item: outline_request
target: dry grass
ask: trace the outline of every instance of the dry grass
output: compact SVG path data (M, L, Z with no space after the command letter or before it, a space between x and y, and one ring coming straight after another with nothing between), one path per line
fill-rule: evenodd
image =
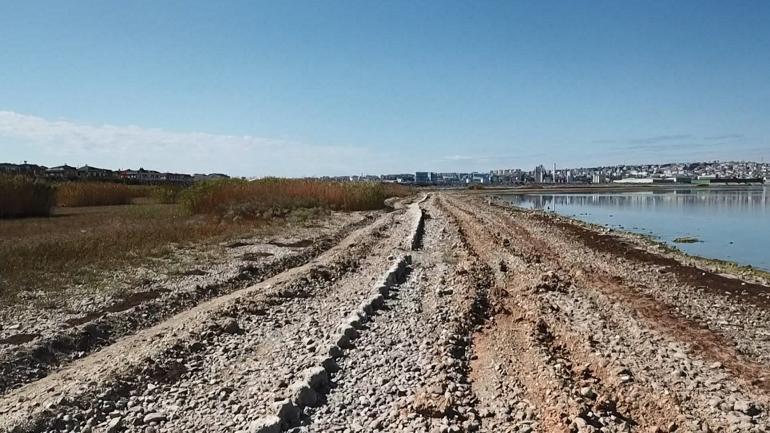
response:
M174 245L195 245L211 243L277 228L286 222L301 222L327 215L330 209L353 210L382 208L385 196L408 194L409 190L378 185L323 183L324 182L270 180L257 182L233 181L200 185L182 191L184 205L151 203L155 201L175 201L180 193L176 190L142 189L126 185L77 183L63 184L60 189L63 201L71 207L57 208L50 217L0 220L0 299L13 300L18 293L25 291L59 292L63 289L79 286L93 287L113 272L150 263L154 257L166 257ZM254 215L260 218L223 218L227 212ZM98 202L112 206L76 207L86 203ZM132 205L113 205L121 200L134 201ZM153 197L132 200L154 191Z
M17 176L10 176L0 175L0 218L12 218L36 216L46 216L50 214L54 205L54 197L55 191L53 187L47 184L27 177Z
M72 207L85 206L97 206L130 204L132 200L136 198L149 196L152 192L152 187L102 182L68 182L57 185L56 201L58 206Z
M265 179L256 181L230 180L209 182L196 185L183 193L181 203L191 214L201 214L224 217L267 218L274 216L278 213L300 208L322 208L347 211L374 210L383 208L385 199L394 196L402 196L411 194L411 190L402 186L373 183L349 183L288 179Z
M62 288L87 284L96 277L110 271L144 263L150 258L167 255L170 245L225 239L232 236L239 236L254 230L255 224L216 224L206 218L190 217L176 205L148 204L98 207L60 208L49 218L32 218L0 221L0 298L9 299L22 290L58 291Z
M167 204L174 204L178 202L182 194L188 187L180 185L166 185L154 187L152 190L150 196L156 203Z

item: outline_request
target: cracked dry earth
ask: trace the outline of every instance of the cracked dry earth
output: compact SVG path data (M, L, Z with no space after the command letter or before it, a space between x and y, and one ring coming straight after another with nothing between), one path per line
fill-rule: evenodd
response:
M506 207L482 197L457 193L431 193L428 197L362 225L316 257L251 286L204 301L155 324L126 335L67 364L52 366L45 376L4 391L0 401L0 431L19 432L357 432L762 432L770 430L768 391L770 387L770 327L767 286L700 269L628 239L553 216Z

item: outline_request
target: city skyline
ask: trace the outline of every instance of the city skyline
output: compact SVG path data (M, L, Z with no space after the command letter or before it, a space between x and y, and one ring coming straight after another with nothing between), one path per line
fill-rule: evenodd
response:
M557 169L556 163L550 171L542 163L530 170L522 167L476 171L463 170L452 172L423 171L409 172L404 171L374 174L369 173L304 177L319 179L330 179L346 181L373 181L426 184L479 183L600 183L633 179L650 179L681 181L706 178L759 179L763 182L770 177L770 164L759 161L697 161L693 162L674 162L651 164L602 165L590 167L562 167ZM97 167L87 164L72 166L67 164L56 166L47 166L24 160L20 165L0 161L0 174L17 174L47 178L94 180L138 181L142 182L165 181L186 183L198 181L230 178L226 173L180 173L141 167L133 169Z

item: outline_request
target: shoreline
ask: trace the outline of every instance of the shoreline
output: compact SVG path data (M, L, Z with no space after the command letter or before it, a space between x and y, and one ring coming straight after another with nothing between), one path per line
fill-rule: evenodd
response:
M611 231L634 237L650 246L663 249L670 253L675 253L681 258L692 261L697 260L700 266L706 266L719 272L739 274L743 277L749 275L760 278L766 282L770 281L770 268L752 264L750 261L740 262L726 258L711 257L706 255L701 255L687 251L672 240L664 240L658 232L654 234L642 232L636 232L625 227L611 224L606 225L588 221L574 215L569 215L549 210L521 207L511 202L504 200L499 200L504 204L522 210L557 215L583 225L591 227L595 230L601 232ZM651 188L635 188L628 190L617 188L598 187L591 190L582 190L564 191L555 189L547 191L538 190L545 194L557 194L565 192L579 193L584 192L616 192L620 193L627 192L670 192L680 188L655 187ZM767 187L744 187L721 186L712 188L716 188L723 191L740 189L741 190L754 189ZM496 191L486 191L493 200L506 196L505 190L500 192ZM510 194L531 194L535 192L526 190L518 190ZM703 191L709 191L706 187Z
M707 257L689 253L670 243L655 236L614 227L610 227L582 220L576 217L560 214L556 212L524 208L505 201L500 201L500 206L509 207L518 211L534 213L547 217L567 220L572 224L588 229L598 234L606 234L611 233L617 236L632 240L646 248L653 248L653 254L668 255L684 264L693 265L713 273L730 275L737 279L745 279L749 278L754 282L765 285L770 285L770 271L750 265L746 265L730 260Z

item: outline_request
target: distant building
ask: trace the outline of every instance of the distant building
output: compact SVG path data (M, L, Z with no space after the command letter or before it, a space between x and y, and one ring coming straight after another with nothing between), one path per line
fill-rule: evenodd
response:
M545 169L543 165L540 165L535 168L534 173L534 179L535 183L544 183Z
M14 175L35 176L45 176L47 168L43 166L33 164L29 164L25 160L23 164L0 163L0 173L10 174Z
M604 183L605 181L605 177L601 174L594 174L592 177L592 182L593 184L597 184Z
M440 183L446 185L455 185L460 183L461 181L460 177L458 173L439 173L438 175Z
M427 185L431 183L431 179L430 174L429 172L416 172L415 175L415 184L422 185Z
M141 168L137 170L126 170L119 172L119 177L126 180L140 182L151 182L156 181L156 182L161 180L161 175L158 171L148 170Z
M382 175L380 179L384 182L403 183L414 183L415 175L407 173L405 174L392 174Z
M194 182L199 182L204 181L215 180L227 179L231 178L226 174L218 173L203 174L197 173L199 174L195 174L191 177Z
M115 173L111 170L98 168L85 165L77 169L77 175L79 178L90 179L106 179L110 178L115 177Z
M486 173L471 173L469 177L466 178L466 183L470 183L468 184L475 183L486 184L490 183L490 175Z
M76 168L66 164L64 165L48 168L46 171L46 176L54 178L63 179L74 179L78 177L78 172Z
M171 173L161 173L162 181L173 183L191 183L193 180L193 176L187 174Z
M654 183L654 179L652 178L622 178L624 179L614 180L613 183L626 184L650 184Z

